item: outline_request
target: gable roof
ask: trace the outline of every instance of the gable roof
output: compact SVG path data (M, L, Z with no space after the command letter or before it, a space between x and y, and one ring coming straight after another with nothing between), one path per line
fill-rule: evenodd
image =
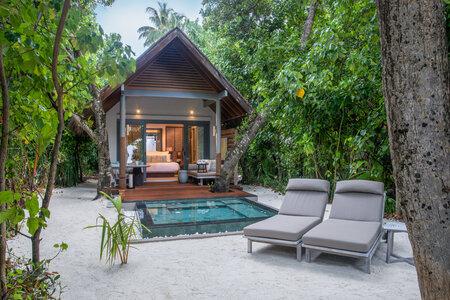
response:
M221 102L222 119L224 123L234 123L239 122L245 115L249 114L252 110L251 106L229 81L216 69L208 59L189 39L179 28L175 28L167 33L137 58L136 65L136 71L127 78L123 83L126 89L140 89L174 91L184 91L211 92L218 93L225 90L229 93ZM103 90L101 96L105 111L111 109L120 99L120 84L113 89L107 88ZM214 104L211 104L211 109L215 110Z

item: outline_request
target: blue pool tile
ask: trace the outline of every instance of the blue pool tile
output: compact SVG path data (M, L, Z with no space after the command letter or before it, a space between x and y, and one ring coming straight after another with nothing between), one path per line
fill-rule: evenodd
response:
M243 198L236 198L229 197L225 198L184 200L155 201L147 202L141 202L137 205L141 223L151 231L143 229L142 234L144 238L186 235L200 233L212 233L241 231L246 226L253 223L272 216L276 214L276 210Z

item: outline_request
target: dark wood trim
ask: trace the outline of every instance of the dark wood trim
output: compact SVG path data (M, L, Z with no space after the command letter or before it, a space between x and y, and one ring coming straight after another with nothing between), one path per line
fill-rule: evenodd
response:
M124 162L126 163L121 163L119 167L119 188L123 190L126 186L126 165L127 157L126 159L127 154L126 149L126 137L120 137L120 133L119 135L120 147L119 149L121 157L120 157L119 161ZM119 119L119 123L120 125L120 121Z

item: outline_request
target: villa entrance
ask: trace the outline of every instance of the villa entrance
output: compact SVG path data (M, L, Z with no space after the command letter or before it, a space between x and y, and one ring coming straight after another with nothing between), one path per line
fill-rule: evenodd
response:
M146 165L144 178L148 181L176 181L179 169L187 169L188 164L196 163L200 159L209 159L211 155L210 152L210 121L178 121L150 120L127 120L126 128L127 146L126 144L127 164Z

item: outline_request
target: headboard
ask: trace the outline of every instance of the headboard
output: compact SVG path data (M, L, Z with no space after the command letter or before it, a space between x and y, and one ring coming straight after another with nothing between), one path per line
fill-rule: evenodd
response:
M161 163L171 162L171 158L170 155L168 151L147 151L146 155L147 161L147 163Z

